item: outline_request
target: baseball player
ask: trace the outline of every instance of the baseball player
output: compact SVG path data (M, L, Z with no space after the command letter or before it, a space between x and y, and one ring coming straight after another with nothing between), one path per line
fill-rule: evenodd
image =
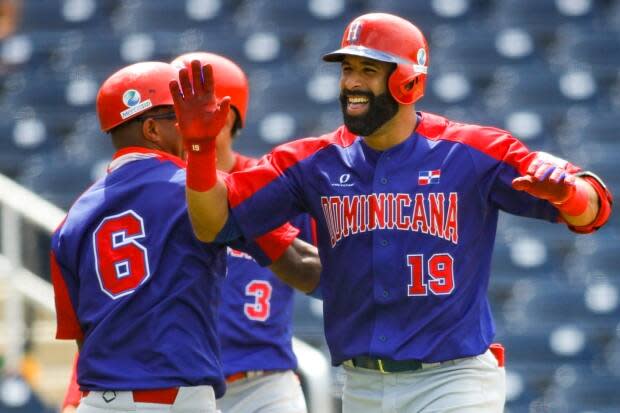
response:
M227 386L225 395L217 401L217 407L224 413L247 413L267 411L271 413L306 413L304 396L299 381L293 370L297 369L297 361L292 349L292 337L293 289L284 283L270 270L261 266L248 254L228 247L227 252L227 276L222 284L221 301L218 310L218 336L221 346L221 359ZM229 173L245 169L256 164L256 160L240 154L232 150L233 140L245 123L249 97L249 85L245 74L240 67L228 59L215 54L199 52L181 55L171 63L178 69L188 66L192 60L198 60L203 64L210 64L214 69L215 95L220 98L230 96L231 107L223 127L215 141L217 157L216 163L217 169ZM78 406L80 399L76 379L74 374L69 385L63 406ZM312 226L306 214L294 220L300 230L303 239L312 240Z
M58 322L57 339L77 339L80 353L77 370L82 399L78 408L78 413L100 413L124 411L179 412L216 412L215 399L224 393L225 385L221 367L216 327L216 308L226 264L226 247L222 244L203 244L193 235L184 196L186 175L182 144L175 123L176 118L168 86L178 72L168 63L144 62L125 67L111 76L102 84L97 97L97 112L102 129L109 133L117 150L105 176L79 197L52 238L51 265ZM312 248L295 239L299 231L287 224L253 242L241 242L230 245L250 253L264 265L274 262L279 270L295 268L297 272L288 278L305 276L300 285L317 276L316 266L303 265L312 257ZM209 108L201 113L203 134L215 137L225 123L229 103L227 99L218 107L212 93L205 93Z
M213 183L210 188L187 179L189 209L195 233L202 240L225 240L258 235L302 212L309 212L317 220L319 252L324 269L319 282L323 296L326 338L334 365L344 365L346 376L343 392L343 412L456 412L463 413L502 412L505 398L505 372L488 348L495 333L487 296L490 266L499 210L564 224L577 233L592 233L607 222L611 208L611 195L598 177L550 154L530 151L517 139L501 129L458 123L437 115L415 111L415 103L423 96L429 67L429 48L423 35L413 23L391 14L372 13L355 18L345 29L340 49L323 56L325 61L341 63L340 99L345 125L321 137L296 140L277 147L255 167L218 179L213 168L204 168L215 155L209 138L194 132L200 128L200 119L190 116L203 106L200 79L209 69L192 62L193 90L186 70L170 85L183 138L189 144L188 168Z
M228 388L224 396L217 400L217 407L224 413L257 413L261 412L302 413L307 412L304 397L299 380L293 371L297 368L297 361L292 349L293 289L282 282L269 269L260 267L250 255L229 248L227 260L228 274L222 285L222 299L218 312L222 364ZM225 125L215 139L217 169L229 173L246 169L255 165L256 161L232 150L233 140L245 123L249 97L249 85L245 74L237 64L217 54L198 52L181 55L171 63L177 68L190 68L191 61L196 60L212 66L216 97L222 98L228 95L231 99L231 107ZM299 236L312 243L312 228L308 215L304 214L291 222L303 232Z

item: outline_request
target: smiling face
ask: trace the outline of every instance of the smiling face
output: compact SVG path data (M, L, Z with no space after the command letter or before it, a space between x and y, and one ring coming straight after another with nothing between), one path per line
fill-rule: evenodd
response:
M393 69L393 64L351 55L343 57L341 68L340 89L340 101L345 125L352 133L362 136L369 136L395 116L400 106L392 97L387 89L387 80Z

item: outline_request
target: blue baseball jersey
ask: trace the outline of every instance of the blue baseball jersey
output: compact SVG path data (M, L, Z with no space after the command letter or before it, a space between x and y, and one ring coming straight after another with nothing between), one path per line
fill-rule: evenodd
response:
M292 349L292 318L294 299L294 290L283 282L267 268L262 267L248 254L232 248L228 248L227 263L227 276L222 285L222 297L220 306L218 311L222 361L225 376L240 372L256 370L285 370L297 368L297 360ZM296 217L292 224L301 230L299 237L312 243L312 227L308 214ZM236 163L231 173L245 169L256 164L256 160L235 153Z
M186 207L184 161L162 152L143 148L128 148L117 152L106 176L97 182L79 197L52 238L51 265L58 320L57 338L82 340L78 368L78 382L82 390L127 390L205 385L212 385L217 396L224 394L224 385L216 327L216 317L221 285L226 269L226 249L222 245L202 243L194 236ZM260 257L268 253L247 244L247 250ZM289 245L294 237L282 243ZM271 249L279 248L275 242Z
M408 139L385 151L376 151L367 146L362 137L352 135L344 126L327 135L294 141L277 147L254 168L227 176L231 213L240 231L248 238L261 233L302 212L309 212L317 221L319 253L323 267L320 286L323 295L325 331L334 366L355 356L364 355L435 362L484 353L493 339L495 330L487 297L491 259L499 211L558 222L558 211L550 203L513 189L510 181L525 173L535 154L507 132L494 128L457 123L433 114L418 112L416 129Z

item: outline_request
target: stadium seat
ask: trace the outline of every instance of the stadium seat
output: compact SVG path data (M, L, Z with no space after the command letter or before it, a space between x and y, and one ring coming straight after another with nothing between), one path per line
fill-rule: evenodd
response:
M617 75L617 70L620 64L620 30L574 30L569 32L558 40L555 50L555 57L558 63L566 66L573 67L577 66L586 67L598 74L602 76L611 77Z
M39 32L45 32L65 30L79 30L99 28L109 30L108 21L109 23L108 15L116 2L100 2L93 0L46 0L44 1L21 1L22 7L20 23L18 27L18 32L22 33Z
M50 153L52 154L38 156L30 158L26 164L25 172L21 176L17 177L17 181L49 201L62 208L68 209L79 195L97 178L97 174L104 168L108 160L103 160L99 163L94 163L68 158L61 153Z
M542 60L533 37L527 31L514 28L507 30L495 30L484 27L442 26L432 31L431 40L431 66L435 65L443 70L450 70L467 74L478 80L487 80L493 73L495 68L507 65L520 68L524 65L541 64Z
M0 394L0 413L54 413L56 410L47 406L35 392L31 385L26 382L25 379L19 376L0 374L0 387L2 391Z
M602 412L615 412L620 404L620 377L606 373L594 372L588 369L576 368L566 368L557 375L547 392L546 397L548 404L558 411L569 413Z
M550 33L560 26L570 24L588 28L603 25L603 14L600 2L590 0L582 1L564 0L550 1L528 0L505 0L498 2L494 2L495 7L491 14L490 21L499 27L510 27L514 26L525 27L540 32Z
M429 31L438 25L442 24L451 25L468 25L475 26L486 18L491 1L486 0L459 0L450 2L433 0L434 1L412 2L393 0L369 0L369 8L399 15L405 18L410 19L424 31Z
M0 170L3 173L13 177L19 174L24 168L26 159L34 155L48 151L53 148L58 144L53 135L54 131L42 118L38 116L32 111L24 111L19 113L17 117L11 115L0 118Z
M556 123L568 109L577 105L600 105L602 101L601 93L596 84L596 79L587 72L569 72L558 74L552 72L546 67L539 64L535 64L531 66L518 68L505 67L495 72L492 83L485 92L485 107L489 110L517 110L525 108L539 112L542 116L548 117Z
M620 319L620 305L618 301L618 288L611 283L604 279L586 279L582 285L560 287L559 283L555 283L555 288L536 288L535 292L532 297L522 303L525 317L545 326L556 326L564 324L573 324L578 328L582 328L598 336L605 337L611 333L605 330Z
M160 30L176 31L178 32L190 29L196 29L214 31L227 29L222 34L231 35L231 24L230 15L233 2L216 0L181 0L177 1L157 0L123 0L115 12L113 20L117 30L122 33L149 33Z
M275 31L280 34L290 36L299 36L310 30L319 30L324 27L329 27L335 22L339 23L341 32L337 39L341 38L343 28L342 23L350 20L354 17L363 13L360 3L356 1L332 0L328 1L320 0L280 1L259 0L245 1L238 12L237 17L241 24L240 29L246 31L262 30Z

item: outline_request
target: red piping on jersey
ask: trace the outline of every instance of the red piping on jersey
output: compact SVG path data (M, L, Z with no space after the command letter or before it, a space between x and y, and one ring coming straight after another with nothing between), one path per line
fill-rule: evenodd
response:
M60 267L53 252L50 255L50 265L52 282L55 294L55 303L57 315L57 328L56 339L71 339L82 340L84 336L77 317Z
M343 126L335 131L317 138L308 138L299 140L281 145L271 152L259 160L258 164L269 163L280 168L274 173L273 169L268 170L264 169L260 169L261 174L253 172L252 176L252 180L245 180L243 187L234 185L234 179L229 178L225 179L229 190L229 199L230 207L234 208L245 200L280 176L289 168L331 145L339 145L343 147L351 146L357 137L351 133ZM270 163L271 158L278 158L274 161ZM235 172L243 175L244 171ZM251 167L250 170L255 171Z

